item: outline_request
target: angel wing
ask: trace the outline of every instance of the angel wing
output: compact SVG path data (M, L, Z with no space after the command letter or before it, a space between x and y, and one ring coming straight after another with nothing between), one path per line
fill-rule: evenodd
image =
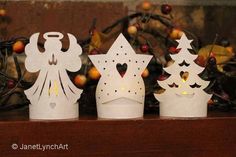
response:
M63 60L64 67L69 71L73 72L78 71L81 67L81 60L79 56L82 54L82 50L81 46L77 43L77 40L72 34L68 33L68 35L70 43L69 49L65 52L60 54L61 60Z
M30 40L28 44L26 45L25 50L26 57L25 64L26 69L30 72L35 72L40 71L38 70L42 69L42 65L43 67L42 61L45 57L44 56L45 54L39 51L38 48L37 44L38 42L38 38L40 33L37 33L33 34L30 38Z

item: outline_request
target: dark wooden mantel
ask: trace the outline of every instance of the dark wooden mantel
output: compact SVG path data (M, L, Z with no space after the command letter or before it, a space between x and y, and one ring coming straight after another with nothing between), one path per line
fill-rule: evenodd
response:
M88 156L111 157L150 157L236 157L236 113L209 112L209 118L193 119L162 119L155 115L145 115L143 119L123 120L102 120L92 116L81 116L79 119L62 121L30 121L28 118L27 110L19 110L19 111L0 113L0 157L12 157L16 156L29 157L45 156L50 157L57 157L61 156L72 157ZM68 144L68 150L48 150L44 151L36 150L13 150L10 146L14 143L19 145L24 144Z

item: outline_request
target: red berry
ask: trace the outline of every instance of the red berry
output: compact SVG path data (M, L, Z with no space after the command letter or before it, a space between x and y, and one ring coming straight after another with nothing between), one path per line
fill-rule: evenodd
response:
M13 80L9 80L8 79L7 84L8 89L11 89L15 87L15 82Z
M174 54L179 52L179 49L176 49L176 47L170 47L168 51L172 54Z
M169 76L163 74L161 75L157 78L157 80L162 81L167 79L168 77Z
M150 47L146 44L143 44L143 46L142 44L140 48L143 53L144 53L148 52L149 48Z
M136 30L141 30L142 28L140 24L139 23L135 23L134 26L138 29Z
M168 14L172 11L172 7L168 4L163 4L161 7L161 12L164 14Z
M92 49L89 53L90 55L94 55L98 54L98 51L96 49Z

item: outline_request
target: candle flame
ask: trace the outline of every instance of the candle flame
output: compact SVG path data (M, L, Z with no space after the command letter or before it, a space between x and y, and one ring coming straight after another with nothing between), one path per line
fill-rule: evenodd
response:
M58 92L59 94L58 89L58 84L56 80L52 83L54 84L50 87L49 91L49 95L53 93L57 96L58 96Z
M121 87L121 90L124 91L125 89L125 87Z

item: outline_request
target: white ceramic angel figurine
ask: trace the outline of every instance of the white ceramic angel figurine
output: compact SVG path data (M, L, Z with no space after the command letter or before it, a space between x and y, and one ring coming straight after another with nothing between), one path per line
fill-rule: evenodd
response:
M31 36L29 44L25 47L25 52L27 56L25 61L25 65L26 69L30 72L39 72L38 78L33 86L29 89L25 91L26 96L27 96L31 103L30 108L30 118L35 119L60 119L73 118L78 117L78 105L77 101L82 93L82 90L78 89L71 81L67 74L66 70L73 72L78 71L81 67L81 61L79 56L82 52L81 47L77 44L77 40L73 35L68 33L70 44L69 49L65 52L61 52L62 44L60 40L63 38L63 34L56 32L49 32L42 35L46 40L44 47L45 47L45 52L39 52L37 45L39 34L40 33L36 33Z

